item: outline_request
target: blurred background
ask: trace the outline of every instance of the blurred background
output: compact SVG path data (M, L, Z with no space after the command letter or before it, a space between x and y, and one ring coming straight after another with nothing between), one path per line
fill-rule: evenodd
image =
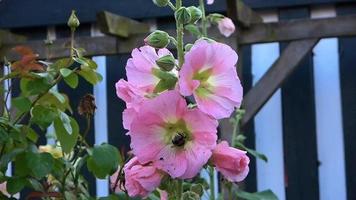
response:
M249 175L245 183L246 190L252 192L270 189L282 200L356 200L356 132L356 37L323 38L306 56L295 71L274 94L254 118L242 129L247 139L245 143L247 147L254 148L268 157L268 163L252 158ZM92 144L106 142L117 146L124 151L129 150L129 140L122 126L122 112L125 107L124 102L117 98L114 85L121 78L125 78L125 66L133 44L143 45L143 40L136 41L129 36L120 38L113 44L108 40L99 46L88 37L104 37L97 25L97 13L104 11L131 18L150 25L151 29L175 29L174 19L169 8L158 8L149 0L104 0L100 1L88 0L0 0L0 29L10 31L15 34L26 36L28 41L41 41L48 39L66 42L70 35L70 31L65 24L72 10L76 10L81 24L75 36L90 50L115 45L117 51L103 50L104 54L92 57L98 64L100 72L103 76L103 81L94 87L81 80L81 89L73 90L64 84L57 85L59 91L68 93L72 100L71 104L73 109L77 107L80 97L88 93L94 94L98 107L88 140ZM323 18L356 14L356 0L244 0L245 4L262 16L264 22L276 22L296 19ZM244 57L240 61L240 75L243 79L245 94L256 84L287 46L288 42L239 45L237 51ZM88 177L92 191L101 197L108 193L108 182L104 180L96 180L92 177ZM208 12L217 12L227 15L228 5L225 0L216 0L214 4L207 6ZM230 38L223 41L236 48L237 33ZM44 133L38 143L45 144L52 141L46 138ZM227 139L230 133L221 127L220 134ZM199 1L185 0L184 5L196 5ZM17 96L19 91L17 83L12 83L15 89L12 95ZM3 41L0 34L0 50L2 43L14 41ZM50 129L46 131L50 135L54 130ZM83 124L85 120L78 121Z

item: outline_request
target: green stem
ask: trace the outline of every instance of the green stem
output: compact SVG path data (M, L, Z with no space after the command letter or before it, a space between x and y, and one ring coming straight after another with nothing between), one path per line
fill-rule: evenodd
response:
M231 144L234 148L235 146L235 142L237 135L237 134L239 127L239 121L235 119L233 120L235 120L233 124L233 131L231 140Z
M215 200L215 180L214 173L214 169L213 167L209 167L209 171L210 183L210 198L211 200Z
M176 9L175 7L169 0L168 5L174 12Z
M184 28L182 23L181 23L177 20L176 19L177 36L177 45L178 63L178 68L179 70L182 66L184 62L184 60L183 37ZM176 0L176 9L178 10L182 5L182 0Z
M202 12L202 35L203 37L207 37L207 22L206 18L205 7L204 0L199 0L199 5Z
M177 180L177 200L182 200L183 188L183 180Z

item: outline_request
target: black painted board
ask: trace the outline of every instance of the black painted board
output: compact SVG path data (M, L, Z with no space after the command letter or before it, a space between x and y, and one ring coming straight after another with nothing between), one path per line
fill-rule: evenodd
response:
M356 200L356 170L355 172L356 166L356 108L356 80L354 74L356 74L356 37L351 37L347 38L339 38L340 72L341 93L342 97L342 111L344 134L345 162L347 194L347 199L352 200ZM337 14L339 15L356 14L356 5L352 6L343 6L337 7Z
M327 4L343 3L348 2L356 2L355 0L267 0L269 1L263 0L244 0L245 3L253 8L257 9L266 8L286 7L304 6L308 5Z
M299 200L303 199L314 200L319 200L317 147L316 140L316 128L313 73L313 64L312 55L310 52L300 64L300 66L290 76L282 86L282 105L283 127L284 154L286 177L286 196L288 200ZM279 11L279 19L284 20L300 18L309 18L309 10L305 8L297 8L295 9L284 9ZM289 44L281 43L281 51Z
M77 10L77 15L82 23L92 22L96 21L96 13L104 10L128 17L138 19L172 16L173 13L169 7L161 8L154 5L151 0L106 0L102 1L94 0L59 0L61 1L53 0L5 0L0 2L0 28L5 28L37 26L65 24L72 10ZM225 1L217 1L211 6L207 6L207 11L224 11L226 6ZM197 5L198 1L192 0L185 0L183 5Z
M125 102L117 97L116 92L115 84L118 80L122 78L126 80L126 73L125 68L127 60L130 56L128 53L123 55L107 56L106 70L107 74L107 83L106 81L107 89L107 105L108 133L108 137L109 143L115 146L121 151L127 153L130 149L130 138L126 135L127 131L123 128L122 113L126 107Z
M248 91L252 88L253 80L252 72L251 53L251 45L247 45L242 47L239 51L238 49L238 55L241 50L243 57L242 61L243 73L242 75L243 79L243 83L244 95L248 93ZM249 168L250 170L248 175L246 179L245 180L245 186L246 186L245 190L249 192L255 192L257 191L257 187L256 164L256 158L249 154L250 161ZM255 149L255 139L254 120L250 120L250 122L244 126L244 129L242 130L243 134L247 137L245 141L246 148L247 147L253 149Z

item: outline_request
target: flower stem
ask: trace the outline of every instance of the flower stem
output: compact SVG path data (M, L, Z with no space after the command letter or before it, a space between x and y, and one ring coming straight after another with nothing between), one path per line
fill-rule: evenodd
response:
M209 167L209 171L210 183L210 198L211 200L215 200L215 180L214 173L214 169L213 167Z
M231 140L231 144L234 148L235 146L236 141L235 141L237 136L237 132L239 128L239 121L234 118L233 127L233 131Z
M177 182L177 200L182 200L183 188L183 180L178 179Z
M204 0L199 0L199 5L202 12L202 35L203 37L207 37L207 22L206 18L205 7Z
M178 63L178 68L179 70L182 66L184 62L184 58L183 41L183 30L184 32L183 24L177 20L176 19L177 36L177 45ZM182 5L182 0L176 0L176 9L178 10Z

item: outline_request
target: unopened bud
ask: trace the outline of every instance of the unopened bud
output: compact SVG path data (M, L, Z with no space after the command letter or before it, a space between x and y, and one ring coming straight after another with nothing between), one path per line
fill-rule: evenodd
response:
M218 22L225 18L225 16L221 14L217 13L211 13L213 14L209 14L207 18L213 23L217 24Z
M198 8L194 6L191 6L187 8L191 16L191 18L190 23L194 23L198 21L200 18L201 20L202 15L202 11Z
M175 59L172 55L166 55L162 57L157 60L156 63L159 67L161 70L166 71L170 71L174 68L176 64L176 60Z
M68 20L67 24L71 29L73 32L78 26L79 28L80 23L78 18L77 17L75 13L75 10L72 10L72 12Z
M175 16L176 20L180 23L185 24L189 23L191 20L191 15L187 8L186 7L182 7L180 8L175 12Z
M189 43L185 45L185 50L186 52L190 51L190 50L192 47L194 45Z
M169 0L153 0L153 3L158 6L160 7L164 7L168 5Z
M146 44L151 46L155 48L165 48L169 43L169 37L168 33L164 32L165 31L156 30L144 39L144 41Z

